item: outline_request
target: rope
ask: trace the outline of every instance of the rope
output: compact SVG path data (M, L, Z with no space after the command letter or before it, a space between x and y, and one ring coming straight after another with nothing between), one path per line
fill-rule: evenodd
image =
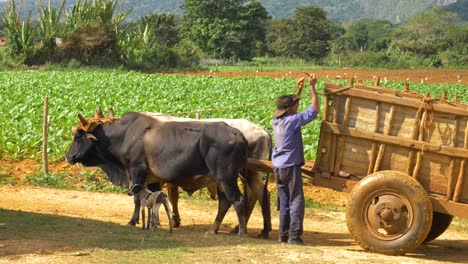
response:
M429 96L425 95L422 99L422 102L420 107L418 108L420 109L424 107L424 111L427 113L426 116L423 121L423 127L424 131L421 133L425 133L424 137L425 137L424 143L422 147L421 154L424 154L424 152L429 141L430 137L430 129L432 125L433 121L433 104L432 106L433 99Z
M274 101L270 101L268 102L263 102L251 104L242 105L230 107L224 107L208 109L192 111L184 112L176 112L160 114L161 115L185 115L201 113L213 112L222 111L228 110L241 108L258 106L262 105L273 104L276 102Z

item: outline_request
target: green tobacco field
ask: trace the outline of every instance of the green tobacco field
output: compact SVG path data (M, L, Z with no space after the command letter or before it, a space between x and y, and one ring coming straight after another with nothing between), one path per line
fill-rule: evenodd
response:
M145 111L167 113L187 117L194 117L197 110L201 111L201 118L246 118L265 127L271 132L271 121L275 98L284 93L294 93L296 89L296 80L292 78L248 77L237 77L233 78L223 77L171 75L113 71L13 71L0 73L0 124L2 128L0 135L0 158L8 159L39 158L42 150L42 128L45 96L49 97L49 115L48 152L52 160L62 160L71 142L71 129L78 121L78 112L90 118L97 108L101 107L105 113L107 108L112 106L117 116L129 111ZM425 84L411 83L411 89L421 93L429 92L434 97L440 97L444 89L449 92L449 96L455 94L461 95L460 102L468 103L466 86L458 84ZM315 122L303 128L306 159L314 159L319 133L320 122ZM388 82L381 85L393 89L402 89L402 82ZM319 78L317 91L322 92L324 80ZM332 82L346 84L347 80L334 80ZM302 108L308 104L308 100L302 100ZM309 97L308 89L304 89L304 96Z

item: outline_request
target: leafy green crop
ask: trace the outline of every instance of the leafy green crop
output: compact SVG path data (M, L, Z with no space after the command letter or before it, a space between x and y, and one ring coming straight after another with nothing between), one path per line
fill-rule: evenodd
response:
M91 117L98 106L104 110L111 105L118 116L129 111L144 111L170 113L192 112L181 116L195 117L195 110L222 109L217 111L202 112L202 118L246 118L266 128L271 132L271 121L275 98L284 93L292 93L296 91L295 80L290 78L275 79L267 77L245 77L231 78L152 74L145 74L133 72L63 71L50 71L46 72L32 71L15 72L0 72L0 143L1 157L10 158L40 158L42 149L42 130L44 97L49 95L49 127L48 152L52 160L62 159L67 151L72 139L71 130L78 122L77 113ZM432 85L412 84L412 89L421 93L428 91L434 96L439 97L444 89L448 90L449 95L457 94L461 96L461 101L467 103L466 85ZM302 129L305 145L306 159L314 159L319 136L320 123L316 121ZM402 83L388 82L387 87L401 89ZM323 80L318 81L319 92L323 92ZM302 100L302 109L308 104L309 100ZM308 97L308 89L304 89L303 96ZM269 101L269 104L257 104ZM243 105L252 105L247 107L238 107Z

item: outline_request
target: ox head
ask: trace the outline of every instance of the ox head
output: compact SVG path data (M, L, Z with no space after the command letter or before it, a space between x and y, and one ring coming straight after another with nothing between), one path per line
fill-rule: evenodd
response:
M119 119L114 117L114 114L112 108L109 108L109 117L105 118L100 108L95 113L94 118L86 118L79 114L79 121L77 125L72 129L73 137L73 141L71 146L69 150L66 155L66 159L70 164L74 164L78 162L86 166L97 166L99 161L97 157L98 152L92 151L95 147L96 143L98 139L93 133L98 127L104 124L111 123Z

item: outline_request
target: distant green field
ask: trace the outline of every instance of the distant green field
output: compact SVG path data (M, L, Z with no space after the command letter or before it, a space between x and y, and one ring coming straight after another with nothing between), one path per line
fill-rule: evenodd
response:
M232 78L150 74L113 71L108 72L88 71L16 71L12 72L1 72L0 77L0 127L0 154L2 158L36 158L41 157L44 96L49 96L49 137L48 152L52 160L62 159L71 143L71 129L78 121L77 114L81 113L85 116L91 117L98 106L105 110L111 105L119 116L128 111L145 111L169 113L190 112L181 116L195 117L194 111L216 109L216 111L202 112L202 118L218 117L225 118L246 118L265 127L271 132L270 123L274 107L273 100L283 93L294 93L296 80L289 78L274 79L269 77L248 77ZM434 97L440 97L444 89L462 96L461 101L467 103L468 97L466 86L456 85L430 85L413 83L410 88L421 93L429 91ZM320 122L314 122L303 129L306 159L314 159L319 135ZM397 82L387 82L386 87L401 89L402 84ZM323 91L323 80L318 81L319 92ZM309 101L303 100L303 109ZM308 97L308 88L303 94Z

